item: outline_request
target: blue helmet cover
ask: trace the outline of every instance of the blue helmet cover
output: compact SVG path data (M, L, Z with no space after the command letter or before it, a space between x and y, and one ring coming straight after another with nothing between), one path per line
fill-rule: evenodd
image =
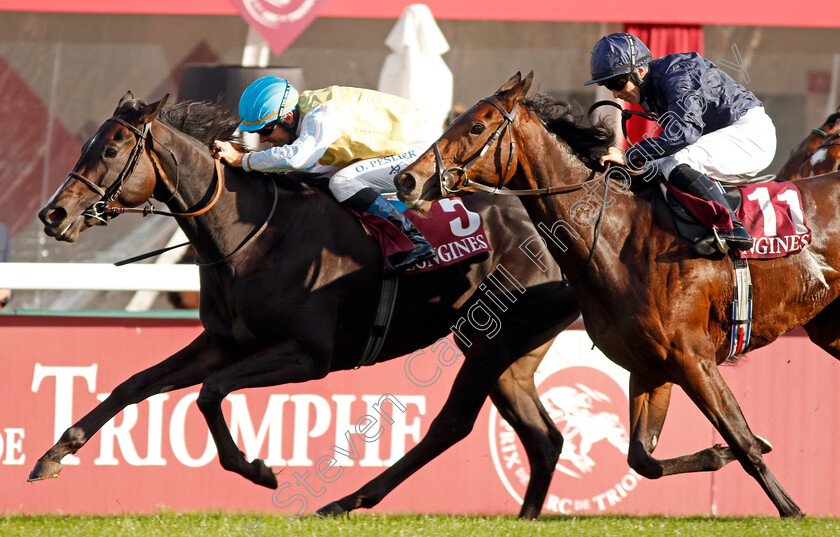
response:
M591 79L583 84L589 85L605 81L619 75L631 73L635 67L648 63L652 57L650 50L639 38L630 34L619 32L602 37L595 45L592 51L590 59L590 67Z
M276 76L264 76L251 83L244 91L239 102L239 113L241 122L238 129L247 132L254 132L259 130L269 123L276 121L295 108L299 99L298 92L291 83L284 79Z

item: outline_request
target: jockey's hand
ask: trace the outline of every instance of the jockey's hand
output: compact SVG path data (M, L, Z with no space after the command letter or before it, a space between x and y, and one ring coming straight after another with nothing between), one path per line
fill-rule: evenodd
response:
M242 167L242 159L245 154L240 146L235 145L226 141L214 140L213 152L217 156L224 162L235 167Z
M600 157L599 163L603 166L608 162L610 162L621 165L625 165L626 163L624 152L618 148L614 146L610 146L606 154Z

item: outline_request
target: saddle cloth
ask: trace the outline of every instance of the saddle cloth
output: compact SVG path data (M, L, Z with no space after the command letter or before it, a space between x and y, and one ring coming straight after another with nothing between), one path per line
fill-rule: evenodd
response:
M744 259L768 259L782 257L799 252L811 242L811 231L807 225L801 203L801 195L794 183L786 181L772 181L741 186L726 192L725 199L755 241L752 249L738 252L738 257ZM713 228L721 231L732 230L732 223L727 210L715 203L700 199L684 192L663 181L668 194L667 198L680 234L691 242L708 234L708 230Z
M411 274L425 272L447 266L490 251L489 241L486 236L481 216L467 209L460 198L447 198L433 203L429 212L425 214L420 214L407 208L407 206L394 197L385 198L408 218L436 249L437 261L425 261L406 273ZM380 216L364 213L358 216L373 237L377 239L384 257L413 249L413 243L395 226Z

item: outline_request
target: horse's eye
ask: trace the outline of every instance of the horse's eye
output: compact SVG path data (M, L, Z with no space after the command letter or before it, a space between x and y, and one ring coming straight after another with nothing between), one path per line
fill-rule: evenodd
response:
M470 134L478 135L484 132L485 128L484 124L479 123L475 123L470 130Z
M104 156L108 158L113 158L117 156L118 152L115 148L110 147L105 150Z

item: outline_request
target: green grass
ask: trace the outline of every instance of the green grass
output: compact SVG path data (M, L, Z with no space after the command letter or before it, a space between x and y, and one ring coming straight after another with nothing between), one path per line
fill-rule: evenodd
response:
M50 536L73 537L208 537L215 536L312 537L447 536L461 537L506 536L580 536L593 537L632 536L739 537L780 536L835 537L840 535L840 518L807 518L797 521L766 517L743 518L591 516L579 517L547 516L535 521L522 521L512 517L403 515L356 515L334 519L303 518L295 520L273 515L206 513L165 513L153 515L85 516L0 516L0 537L31 537ZM262 521L255 531L249 531L245 523L252 524Z

